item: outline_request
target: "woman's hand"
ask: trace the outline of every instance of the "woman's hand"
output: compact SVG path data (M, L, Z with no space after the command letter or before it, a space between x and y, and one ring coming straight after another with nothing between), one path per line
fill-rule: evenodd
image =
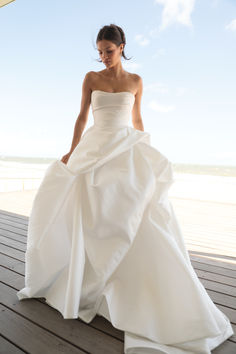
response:
M61 161L66 164L67 163L70 156L72 152L70 152L66 154L62 157Z

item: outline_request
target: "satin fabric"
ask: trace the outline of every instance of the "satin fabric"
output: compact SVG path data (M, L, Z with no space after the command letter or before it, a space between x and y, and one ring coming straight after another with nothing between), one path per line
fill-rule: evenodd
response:
M64 319L79 318L88 323L97 315L105 316L116 328L124 331L124 354L166 353L171 354L208 354L217 346L234 334L229 319L216 307L198 278L191 264L179 224L168 196L168 189L174 181L172 164L161 152L151 146L149 133L135 129L129 125L131 113L135 98L131 92L126 91L115 93L96 90L92 92L91 100L94 124L86 130L66 164L57 159L50 164L36 194L29 219L25 269L25 287L16 293L19 299L37 297L44 297L47 304L58 310Z

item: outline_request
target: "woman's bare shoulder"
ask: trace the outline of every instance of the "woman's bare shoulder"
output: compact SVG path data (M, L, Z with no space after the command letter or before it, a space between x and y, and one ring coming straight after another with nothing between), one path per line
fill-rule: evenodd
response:
M131 90L132 90L137 93L138 91L142 90L143 80L142 82L142 77L139 75L135 73L129 73L130 77L129 75L129 80L131 84Z
M105 71L106 70L102 70L100 71L90 71L86 73L86 76L93 78L97 78L102 76ZM128 78L137 82L137 81L142 80L141 76L135 73L133 73L126 71L126 76L127 74Z
M102 75L102 74L104 70L100 70L102 71L90 71L86 73L88 74L85 74L92 78L96 78Z
M135 82L137 83L141 81L142 81L142 77L139 75L135 73L132 73L132 77Z
M135 87L138 87L141 83L142 85L142 77L139 75L135 73L127 73L129 74L129 78L131 82L132 82Z
M86 73L85 76L85 77L90 78L92 78L93 77L95 72L94 71L90 71Z
M86 84L92 91L92 88L95 82L97 82L99 79L98 73L94 71L90 71L86 73L84 77L84 82L86 82Z
M85 76L86 76L86 78L91 86L91 88L94 84L96 87L96 84L103 78L102 76L102 72L104 71L97 71L99 72L94 71L90 71L88 72L87 72Z

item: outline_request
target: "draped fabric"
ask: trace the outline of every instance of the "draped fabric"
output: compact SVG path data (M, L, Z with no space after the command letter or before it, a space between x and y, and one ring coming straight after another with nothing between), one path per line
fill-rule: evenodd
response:
M83 135L66 164L58 160L51 163L47 169L34 200L29 220L26 257L25 287L17 293L19 300L34 297L44 297L47 304L58 310L64 319L79 318L88 323L97 315L105 316L116 328L124 331L124 354L166 353L171 354L197 353L206 354L234 334L228 318L214 304L199 280L191 264L179 224L168 196L168 188L174 182L172 164L163 154L151 145L149 133L135 129L128 124L135 98L131 92L126 91L114 93L96 90L92 92L91 100L94 123Z

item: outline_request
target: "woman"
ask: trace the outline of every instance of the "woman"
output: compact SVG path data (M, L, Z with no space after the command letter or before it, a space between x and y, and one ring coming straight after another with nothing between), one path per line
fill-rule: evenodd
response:
M126 72L122 67L121 60L126 42L123 30L118 26L111 24L100 29L96 41L99 54L106 68L99 72L90 72L85 75L82 91L81 111L75 125L73 141L69 153L49 166L36 195L29 220L26 259L25 287L17 293L19 299L34 297L45 297L46 303L58 310L65 319L78 317L88 323L97 315L104 316L117 328L125 332L124 353L131 353L206 354L234 334L229 319L215 306L194 271L172 205L168 199L168 189L174 180L172 166L169 160L150 144L150 134L144 131L140 110L142 91L142 80L140 76ZM90 102L93 110L94 124L82 135L88 117ZM128 125L131 114L133 127Z

